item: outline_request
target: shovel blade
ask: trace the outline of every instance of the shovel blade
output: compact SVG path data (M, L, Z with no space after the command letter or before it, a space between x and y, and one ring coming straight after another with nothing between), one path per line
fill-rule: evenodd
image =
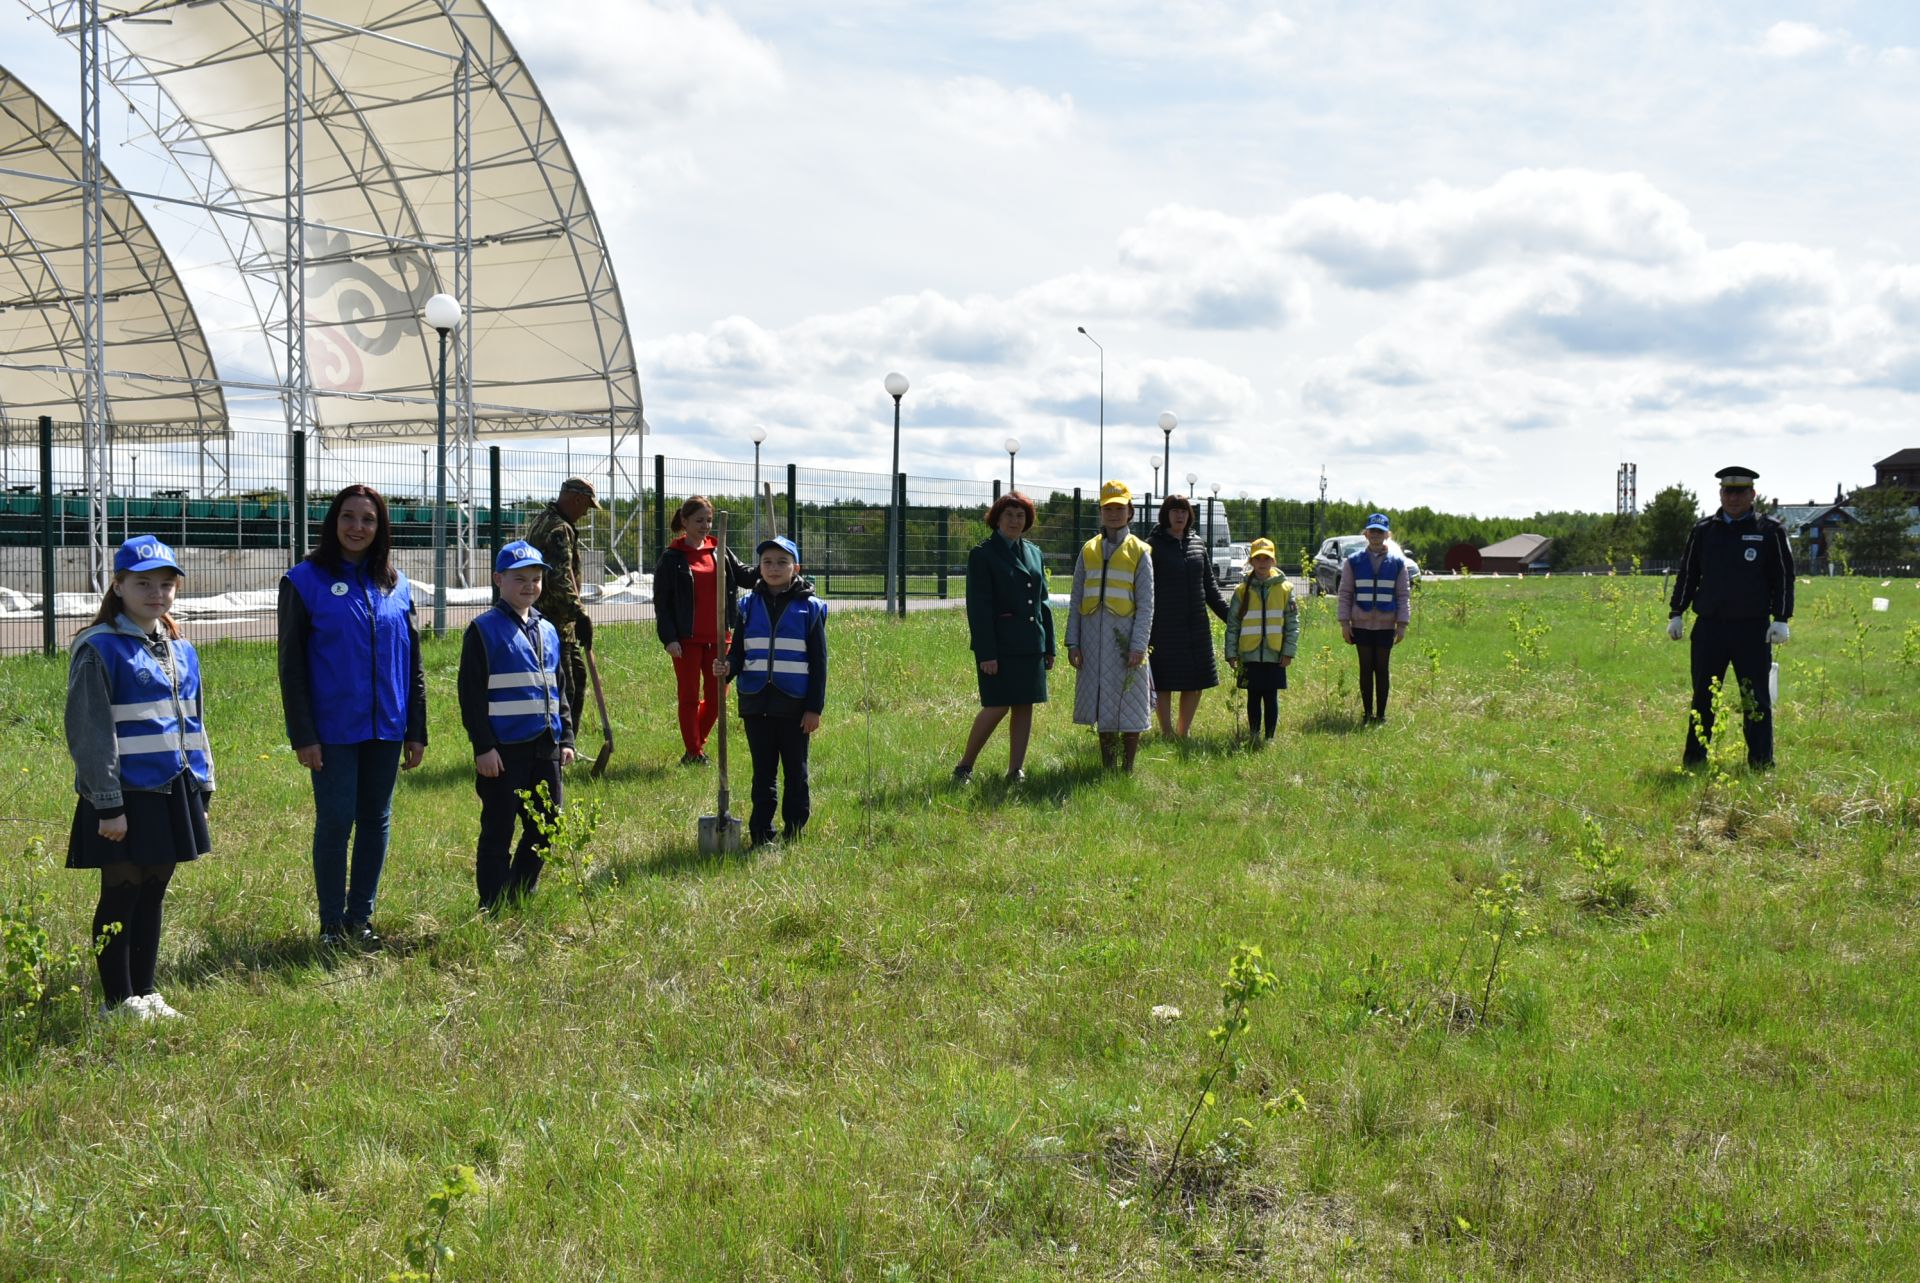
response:
M698 845L701 854L738 854L744 850L742 821L736 816L726 815L700 817L698 824Z
M590 770L590 777L597 780L602 777L610 761L613 750L613 742L608 738L602 745Z

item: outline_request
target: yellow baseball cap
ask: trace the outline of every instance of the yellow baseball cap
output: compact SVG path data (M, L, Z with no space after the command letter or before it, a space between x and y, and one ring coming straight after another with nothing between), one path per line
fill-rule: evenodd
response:
M1117 481L1109 481L1102 485L1100 493L1100 503L1103 507L1111 504L1132 505L1132 496L1130 488L1124 483Z
M1248 558L1249 563L1254 559L1263 555L1278 562L1274 544L1271 539L1262 537L1253 541L1249 549Z

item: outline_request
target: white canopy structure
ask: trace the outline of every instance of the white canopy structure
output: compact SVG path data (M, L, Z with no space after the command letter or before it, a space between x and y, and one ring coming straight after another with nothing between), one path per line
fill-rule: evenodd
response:
M107 84L121 92L185 174L228 245L274 353L275 379L225 383L279 393L290 430L336 438L421 439L447 432L460 567L472 563L476 438L483 433L607 434L610 475L618 472L621 441L643 429L640 390L622 303L598 222L551 112L482 0L23 0L27 8L79 47L82 74L81 153L97 158L101 99ZM449 293L466 307L466 323L447 337L446 426L442 428L440 337L419 319L426 298ZM97 395L113 369L101 340L89 346L89 385ZM106 199L112 183L83 174L75 190ZM100 246L89 225L80 238L84 250ZM98 403L82 419L105 422Z
M85 299L83 293L83 153L80 137L26 86L0 67L0 415L11 433L30 428L40 415L55 419L57 440L78 440L85 399ZM104 381L111 434L120 439L193 439L224 434L228 428L225 402L199 322L170 261L140 212L125 195L114 191L103 198L102 320L107 369L123 372Z

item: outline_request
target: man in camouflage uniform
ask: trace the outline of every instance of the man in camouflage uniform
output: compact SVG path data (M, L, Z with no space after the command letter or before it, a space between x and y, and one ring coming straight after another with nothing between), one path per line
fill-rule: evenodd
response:
M592 648L592 623L580 603L582 570L577 521L590 510L600 507L592 484L576 476L563 482L558 497L528 523L522 538L539 550L550 568L537 607L543 617L554 625L561 639L561 675L566 684L572 732L577 736L588 681L583 651Z

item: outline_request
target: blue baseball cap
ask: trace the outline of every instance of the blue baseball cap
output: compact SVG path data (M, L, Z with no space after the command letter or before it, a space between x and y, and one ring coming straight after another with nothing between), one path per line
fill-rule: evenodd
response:
M114 568L116 572L141 572L161 568L171 569L178 574L184 575L170 546L154 535L142 535L127 539L115 553Z
M1389 520L1386 514L1380 513L1375 513L1370 515L1364 530L1378 529L1384 531L1390 531Z
M791 540L782 536L774 536L763 540L755 547L756 558L770 548L776 548L782 550L797 564L799 560L799 554L796 544Z
M498 573L534 566L549 568L539 550L525 540L516 540L503 546L495 561L494 571Z

